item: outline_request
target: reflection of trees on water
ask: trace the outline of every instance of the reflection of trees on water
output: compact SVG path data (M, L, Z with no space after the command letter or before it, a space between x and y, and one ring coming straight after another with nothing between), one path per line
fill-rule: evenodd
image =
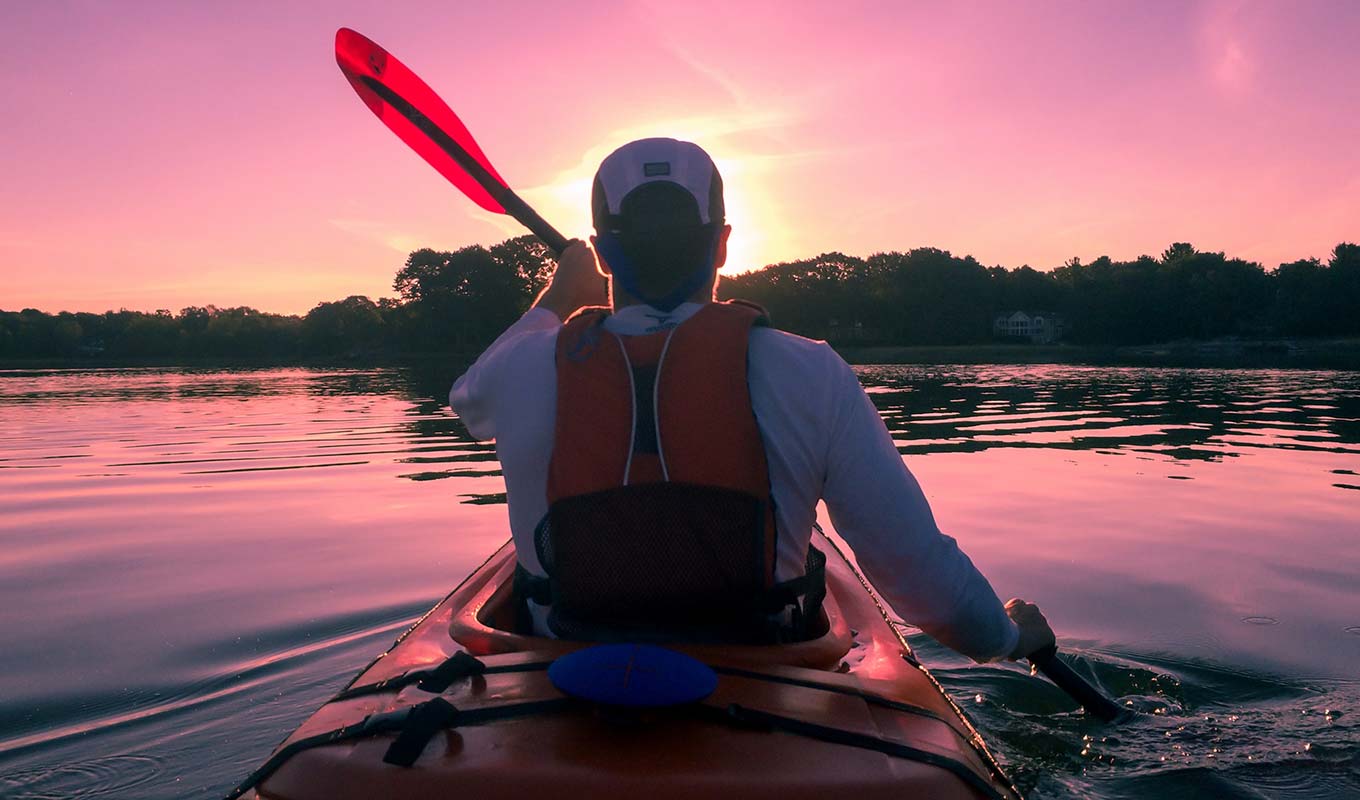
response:
M408 394L411 383L397 368L349 369L218 367L207 368L159 367L8 372L0 383L0 401L11 403L124 400L131 401L181 401L317 395L322 396L364 396Z
M402 459L403 463L422 465L449 464L445 469L425 469L402 474L402 478L417 481L441 480L448 478L493 477L502 475L493 444L477 442L472 438L462 421L449 408L447 396L453 381L465 365L436 364L390 370L391 375L400 385L399 393L411 402L402 426L415 441L445 443L435 454L423 453ZM503 495L465 495L472 498L463 502L482 503L504 502Z
M1239 455L1243 448L1262 447L1360 453L1360 373L1337 372L1072 367L1056 366L869 366L856 370L904 453L965 452L1001 447L1031 447L1080 450L1141 451L1179 460L1218 460ZM444 437L463 443L451 461L495 461L492 445L477 454L465 454L472 438L447 406L447 391L460 370L461 365L395 369L383 376L413 403L405 427L423 440ZM360 394L378 387L358 385Z
M946 453L1022 447L1130 453L1180 460L1219 460L1262 447L1360 454L1360 373L1332 372L976 365L972 366L875 366L859 368L859 375L903 453ZM404 466L398 477L418 481L499 476L494 445L475 441L447 405L448 388L465 365L433 361L399 368L341 369L152 369L37 372L0 383L0 402L18 413L24 405L52 404L70 409L99 402L118 406L135 428L146 415L176 414L174 430L203 439L205 451L168 454L169 461L129 454L118 464L178 464L187 470L210 461L213 469L232 467L233 454L240 453L238 469L321 466L335 458L384 457ZM261 398L280 402L252 405Z
M1146 451L1177 459L1218 460L1257 447L1360 453L1360 374L1333 372L1217 370L1121 369L1054 366L1029 367L957 366L886 366L860 368L859 374L903 453L970 452L999 447L1034 447L1083 450Z

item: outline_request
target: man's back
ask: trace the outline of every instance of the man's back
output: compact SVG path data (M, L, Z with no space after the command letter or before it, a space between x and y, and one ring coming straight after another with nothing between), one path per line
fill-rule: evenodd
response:
M830 449L827 421L841 399L836 379L842 372L854 379L847 366L827 345L770 328L756 328L750 333L748 377L752 403L766 449L781 538L776 575L781 581L801 574ZM513 530L518 548L532 551L533 531L547 510L546 487L548 462L552 451L556 411L556 370L553 356L560 323L550 312L533 311L520 321L455 385L449 399L475 437L497 440L497 451L505 473ZM659 315L645 306L631 306L606 320L605 329L622 336L638 335L685 321L701 306L687 302L668 315ZM521 559L533 572L540 572L530 553ZM495 393L494 402L480 402L484 392Z
M988 584L950 538L940 534L918 485L907 471L889 435L850 367L827 345L766 327L751 331L748 349L748 380L751 402L766 452L779 533L776 579L787 580L802 574L818 501L824 499L836 528L857 553L866 572L898 611L960 650L981 660L1009 654L1015 643L1014 629ZM533 574L543 574L534 552L534 531L547 512L547 480L556 420L557 378L554 353L561 322L553 313L536 308L510 328L454 386L449 399L474 437L495 440L506 481L511 526L522 565ZM687 302L666 315L641 304L624 308L604 322L607 330L621 336L640 335L683 323L703 306Z

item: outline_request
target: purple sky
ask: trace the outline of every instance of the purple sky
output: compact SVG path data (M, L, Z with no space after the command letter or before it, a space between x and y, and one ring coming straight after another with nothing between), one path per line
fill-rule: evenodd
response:
M622 142L648 134L696 140L717 157L728 186L734 270L835 250L856 254L932 245L1000 264L1048 269L1073 256L1130 258L1182 240L1265 263L1327 254L1336 243L1360 237L1360 2L1049 3L720 3L686 3L54 2L4 4L0 20L10 44L0 53L6 121L0 128L0 309L92 310L246 304L291 313L352 294L391 295L390 280L410 249L494 242L520 232L512 221L481 212L387 132L360 103L333 63L335 28L353 26L389 49L429 82L458 112L511 185L568 235L588 234L588 183L600 159Z

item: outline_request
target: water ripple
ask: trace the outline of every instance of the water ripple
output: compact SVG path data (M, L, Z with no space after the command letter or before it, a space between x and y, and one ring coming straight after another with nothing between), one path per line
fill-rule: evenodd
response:
M164 766L152 755L112 755L63 764L55 767L43 767L18 771L0 776L0 795L11 800L93 800L97 798L121 798L136 795L131 792L154 782L164 770Z

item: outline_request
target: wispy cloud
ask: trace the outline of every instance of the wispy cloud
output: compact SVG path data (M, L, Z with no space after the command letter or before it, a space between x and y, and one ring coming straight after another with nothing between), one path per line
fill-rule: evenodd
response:
M696 72L720 86L732 99L738 106L745 107L749 106L747 93L739 83L723 71L712 65L697 58L685 47L671 40L667 48L684 63Z
M1252 88L1257 66L1257 60L1253 51L1245 4L1239 0L1227 0L1210 6L1200 30L1205 63L1212 81L1221 88L1233 92L1243 92Z
M381 244L400 253L405 254L424 246L427 240L421 236L399 228L391 223L373 220L337 218L326 220L329 224L351 235L364 240Z

